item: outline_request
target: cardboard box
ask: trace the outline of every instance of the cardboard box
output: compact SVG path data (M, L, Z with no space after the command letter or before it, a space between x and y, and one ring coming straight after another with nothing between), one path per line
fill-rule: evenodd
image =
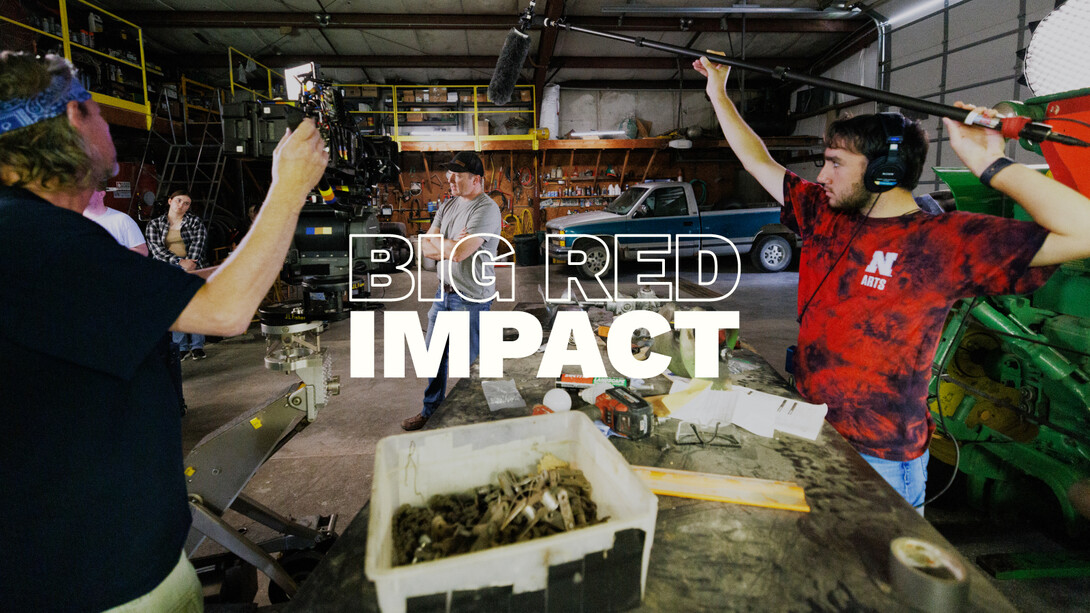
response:
M473 98L472 99L472 94L468 93L460 93L459 96L459 101L463 103L468 103L472 102Z
M361 88L356 86L346 86L342 88L342 93L343 97L348 98L356 98L361 97Z
M456 92L448 92L446 95L446 101L449 103L457 103L459 100L459 94Z
M532 102L533 93L530 88L523 88L518 90L520 99L523 102Z
M432 102L446 101L447 91L447 87L433 87L429 89L429 95Z
M588 589L565 595L583 601L581 610L599 610L593 603L610 602L614 611L636 607L642 598L657 515L657 500L614 447L583 413L572 411L390 436L379 441L376 447L364 570L368 578L375 582L379 606L384 613L401 613L409 599L423 597L442 603L476 590L510 590L510 595L549 601L550 574L573 573ZM393 517L401 504L423 506L431 495L458 493L494 482L498 473L507 469L519 475L533 472L546 452L582 471L592 487L599 517L609 517L601 524L510 545L406 566L393 566Z
M482 136L490 134L490 124L487 119L477 120L477 133Z
M415 102L415 92L410 89L402 90L401 95L401 102Z
M369 98L376 98L378 95L378 88L373 86L366 86L358 88L360 97Z
M406 122L420 122L424 121L424 114L420 112L411 112L406 114Z

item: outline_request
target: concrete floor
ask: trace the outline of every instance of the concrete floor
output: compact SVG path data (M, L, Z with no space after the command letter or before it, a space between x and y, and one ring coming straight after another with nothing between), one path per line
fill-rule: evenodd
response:
M382 376L381 343L376 349L376 378L350 379L349 322L334 322L320 340L333 356L333 372L341 377L341 395L333 397L316 421L296 436L258 470L245 492L278 512L296 517L337 514L342 529L369 499L374 447L381 437L401 433L400 421L419 412L426 380L411 376L392 380ZM207 345L208 360L183 362L184 387L190 412L183 418L184 449L187 453L201 438L246 410L265 403L282 392L295 377L266 370L263 364L265 344L257 325L246 335ZM797 332L795 317L797 267L775 274L761 274L744 261L736 291L716 304L716 308L740 311L742 339L778 368L782 368L786 347L794 343ZM957 501L929 508L928 518L971 560L976 554L1000 551L1055 551L1064 546L1032 528L993 525L957 505ZM1090 580L1082 579L995 582L1021 611L1075 610L1083 606L1090 594ZM540 302L537 287L544 282L545 266L515 268L516 302L494 305L494 309L510 309L519 301ZM645 265L628 265L621 268L621 291L634 296L637 276L655 272ZM427 306L409 300L386 303L386 310L416 310L425 329ZM736 278L731 272L709 288L721 295L727 293ZM408 275L397 275L387 295L401 294L409 281ZM560 267L550 270L553 297L563 291ZM231 514L228 520L236 527L253 529L258 536L264 528L251 526L245 518ZM435 287L434 273L423 273L423 293L430 296ZM500 271L501 286L510 278L511 271ZM376 318L376 337L381 338L381 315ZM682 272L682 277L695 282L695 274ZM263 587L258 602L265 604Z

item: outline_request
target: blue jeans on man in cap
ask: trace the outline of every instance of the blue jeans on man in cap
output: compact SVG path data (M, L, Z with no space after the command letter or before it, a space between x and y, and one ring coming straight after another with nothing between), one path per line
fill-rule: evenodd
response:
M436 294L437 301L432 304L428 314L428 326L426 336L426 342L430 348L432 333L438 313L442 311L468 311L470 315L469 332L469 363L473 364L479 353L480 312L490 310L492 301L480 303L466 300L454 291L445 291L441 285ZM445 398L448 369L449 342L444 348L439 368L434 378L429 378L423 402L423 409L421 413L426 418L430 416Z

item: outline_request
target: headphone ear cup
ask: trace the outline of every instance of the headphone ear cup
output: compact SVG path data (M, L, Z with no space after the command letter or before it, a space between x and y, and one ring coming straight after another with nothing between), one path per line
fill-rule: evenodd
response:
M903 117L896 113L880 113L876 115L885 137L886 149L884 154L869 162L864 174L864 186L867 191L873 193L880 193L888 191L900 184L907 174L907 170L900 152L900 147L903 143L904 123Z
M890 155L888 154L869 162L864 174L864 186L867 191L873 193L882 193L890 190L900 184L906 173L905 167L898 154Z

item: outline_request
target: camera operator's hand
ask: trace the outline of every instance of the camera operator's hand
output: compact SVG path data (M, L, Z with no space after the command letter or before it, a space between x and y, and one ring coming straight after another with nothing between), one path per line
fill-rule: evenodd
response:
M276 192L290 198L301 207L308 193L319 181L328 165L329 155L325 150L325 143L311 118L303 120L294 131L288 129L273 152L272 181L270 192Z
M306 118L294 131L288 130L274 151L271 186L264 202L251 228L232 255L207 278L207 282L196 294L172 326L171 330L223 336L239 334L247 329L255 311L279 272L308 194L325 172L329 157L321 137L312 120Z

